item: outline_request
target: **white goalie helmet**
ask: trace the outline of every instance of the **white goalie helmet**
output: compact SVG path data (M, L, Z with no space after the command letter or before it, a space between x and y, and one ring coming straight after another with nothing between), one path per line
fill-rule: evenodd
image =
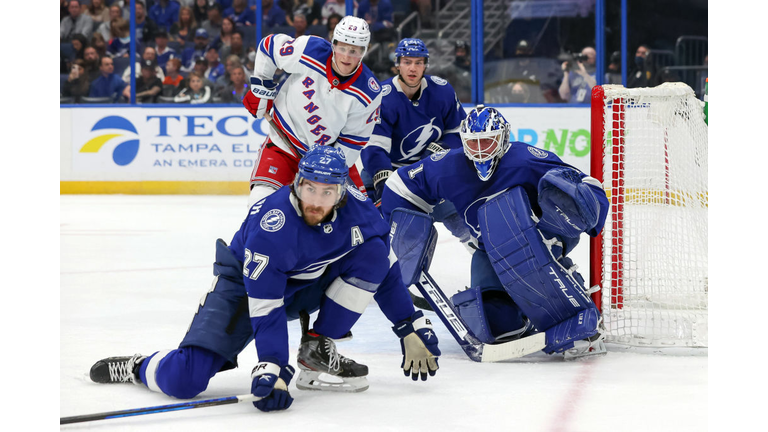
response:
M362 18L351 16L346 16L335 26L333 37L331 42L334 43L337 41L361 47L367 48L371 39L371 35L369 27L366 21Z

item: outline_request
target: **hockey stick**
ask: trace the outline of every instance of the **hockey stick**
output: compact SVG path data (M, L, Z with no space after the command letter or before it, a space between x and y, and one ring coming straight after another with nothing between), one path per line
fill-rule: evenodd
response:
M212 399L192 401L176 404L140 408L75 416L60 418L60 425L67 424L109 419L128 417L141 415L200 408L246 402L254 402L262 399L251 394L234 396Z
M301 155L297 153L297 152L294 148L292 143L282 130L279 129L274 120L270 114L264 114L264 120L266 120L270 127L272 131L278 135L282 139L289 149L294 157L301 160Z
M544 349L546 345L545 332L539 333L516 340L497 344L487 344L479 341L456 311L452 303L427 271L422 270L420 276L415 284L417 288L471 360L479 362L494 362L518 358Z

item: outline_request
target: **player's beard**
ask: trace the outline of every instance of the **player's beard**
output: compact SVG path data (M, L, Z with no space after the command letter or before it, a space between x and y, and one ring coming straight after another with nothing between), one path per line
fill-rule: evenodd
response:
M313 206L306 204L302 202L301 207L302 213L302 217L307 225L312 226L317 225L327 218L333 209L332 207L328 208L325 208L321 206Z

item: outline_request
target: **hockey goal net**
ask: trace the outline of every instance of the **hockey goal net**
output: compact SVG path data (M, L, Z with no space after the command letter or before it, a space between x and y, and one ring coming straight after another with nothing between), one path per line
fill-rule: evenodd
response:
M607 332L606 341L633 346L663 347L667 346L706 347L708 334L708 136L701 104L690 87L682 83L666 83L657 87L628 89L616 85L595 86L592 92L591 175L602 182L611 204L602 235L591 240L591 285L602 289L592 296L602 311Z

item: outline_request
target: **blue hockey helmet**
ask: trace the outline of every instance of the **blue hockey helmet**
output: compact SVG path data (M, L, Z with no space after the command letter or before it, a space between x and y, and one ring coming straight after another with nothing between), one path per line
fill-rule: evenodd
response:
M421 57L425 58L425 62L428 63L429 59L429 52L425 44L421 39L411 38L406 38L401 40L395 50L395 64L399 64L399 59L402 57L414 57L418 58Z
M321 205L325 206L338 204L344 196L346 191L346 185L349 173L344 153L340 150L333 147L322 145L316 145L308 151L300 161L296 178L294 182L294 189L298 198L316 205ZM334 196L327 195L323 196L312 196L302 193L302 179L324 184L336 185Z
M470 111L460 126L460 135L466 157L473 162L477 171L479 178L483 181L490 179L499 161L509 148L510 126L500 112L493 108L480 105Z

